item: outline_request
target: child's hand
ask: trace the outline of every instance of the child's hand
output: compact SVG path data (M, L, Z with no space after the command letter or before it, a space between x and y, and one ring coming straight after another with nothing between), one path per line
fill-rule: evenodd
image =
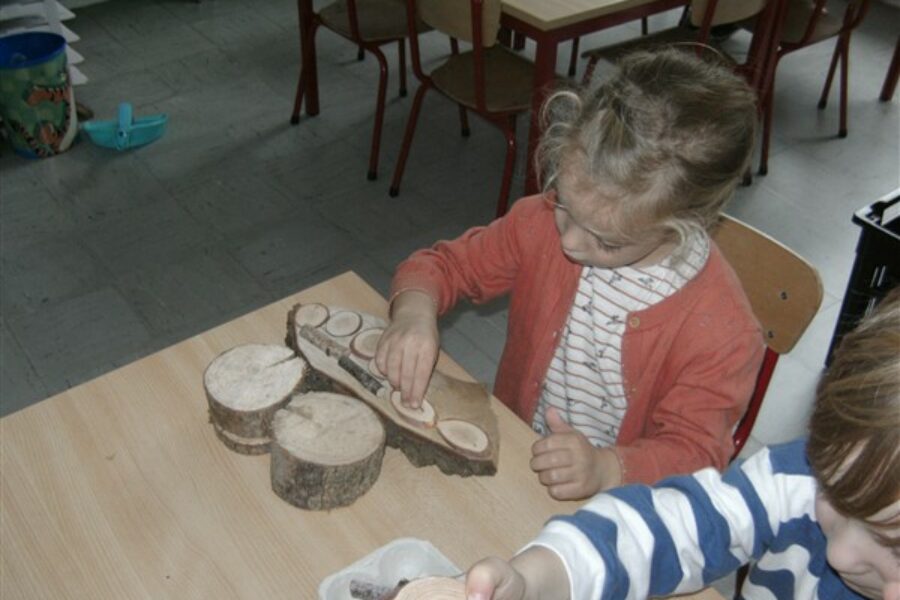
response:
M431 298L422 292L408 291L396 297L392 306L392 321L382 335L378 343L375 359L377 367L387 378L393 388L400 390L402 402L407 405L416 408L420 406L437 359L439 350L439 338L435 305Z
M561 500L571 500L587 498L600 491L614 487L621 483L621 474L618 459L610 449L596 448L590 443L586 436L564 421L555 408L547 408L546 421L551 433L535 443L532 447L533 457L530 464L533 471L538 473L540 482L548 488L548 492L553 498Z
M498 558L491 557L482 560L471 567L466 578L466 593L467 600L523 600L525 596L525 582L521 574L508 563Z
M512 558L509 563L497 558L486 558L472 566L468 572L466 580L467 600L568 600L570 587L567 570L557 555L545 547L532 546Z

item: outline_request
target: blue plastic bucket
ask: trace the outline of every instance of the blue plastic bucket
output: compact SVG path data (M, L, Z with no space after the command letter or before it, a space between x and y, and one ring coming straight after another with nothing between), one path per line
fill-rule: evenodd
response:
M77 134L77 121L74 98L65 54L66 42L61 35L45 32L25 32L0 38L0 115L14 150L21 155L34 158L52 156L68 149Z

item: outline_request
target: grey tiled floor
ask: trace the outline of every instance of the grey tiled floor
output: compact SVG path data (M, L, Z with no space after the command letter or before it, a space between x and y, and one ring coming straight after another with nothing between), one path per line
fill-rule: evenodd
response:
M411 99L397 98L395 71L390 84L379 180L365 180L377 70L372 58L357 63L354 47L324 30L318 35L322 113L293 127L288 125L298 67L295 3L290 0L116 0L79 9L71 26L82 38L77 47L87 60L81 67L91 81L75 93L102 118L112 118L118 101L131 100L138 114L169 113L168 135L151 146L121 154L81 142L61 157L29 162L4 149L0 157L2 305L0 313L0 412L4 415L350 268L384 294L394 266L412 250L491 219L504 155L502 135L486 124L474 121L471 139L460 138L455 108L436 96L427 99L400 197L388 198L387 187ZM781 361L754 436L754 444L788 439L801 431L853 258L858 229L849 221L853 211L900 185L900 112L897 101L879 104L877 97L900 24L900 11L877 2L852 43L849 138L838 141L836 94L825 112L814 108L833 45L829 42L786 57L778 70L775 135L769 175L740 190L728 210L805 255L821 271L826 293L822 309L798 347ZM461 308L443 322L444 347L480 380L492 382L505 330L505 303ZM585 48L637 34L633 24L583 39ZM422 39L430 58L446 51L446 41L431 33ZM650 20L655 28L677 17L671 14ZM521 160L512 193L522 191ZM568 47L560 52L560 73L568 58ZM387 57L395 70L395 51Z

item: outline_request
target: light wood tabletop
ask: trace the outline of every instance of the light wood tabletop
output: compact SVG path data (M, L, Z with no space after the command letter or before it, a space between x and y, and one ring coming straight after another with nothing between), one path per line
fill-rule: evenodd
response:
M321 580L398 537L427 539L462 569L485 555L509 556L529 540L551 514L573 511L578 504L552 501L527 466L535 433L497 401L492 400L501 436L499 471L494 477L445 476L434 467L414 468L397 449L387 449L381 474L374 487L350 506L325 512L304 511L287 504L270 490L268 455L243 456L226 449L208 423L202 375L209 362L221 352L246 342L283 343L288 310L296 302L317 301L386 316L386 301L354 274L349 272L194 337L0 420L0 598L11 599L240 598L313 599ZM442 355L440 365L447 374L470 379L456 363ZM708 590L695 598L721 598Z
M541 30L549 30L556 29L620 12L651 3L651 0L502 0L502 11Z

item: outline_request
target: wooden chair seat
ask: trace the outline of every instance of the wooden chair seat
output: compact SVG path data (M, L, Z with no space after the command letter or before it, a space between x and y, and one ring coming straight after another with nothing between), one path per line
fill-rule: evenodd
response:
M357 16L361 40L365 42L376 43L403 39L408 33L406 18L406 6L404 0L369 0L357 3ZM320 12L319 17L324 25L331 30L348 39L353 39L346 0L339 0L323 8ZM418 28L420 32L427 29L423 25Z
M485 102L487 110L493 113L505 113L526 111L530 109L534 68L533 63L499 45L484 49L484 59L485 79L491 83L485 89ZM432 72L431 77L435 87L456 102L474 110L478 109L475 85L475 60L474 53L470 51L448 57L446 62Z
M833 37L839 34L842 28L842 19L824 11L818 18L809 39L803 40L815 6L807 3L789 2L787 8L781 32L781 43L792 45L803 44L807 45ZM741 24L744 28L752 31L755 23L751 20Z

